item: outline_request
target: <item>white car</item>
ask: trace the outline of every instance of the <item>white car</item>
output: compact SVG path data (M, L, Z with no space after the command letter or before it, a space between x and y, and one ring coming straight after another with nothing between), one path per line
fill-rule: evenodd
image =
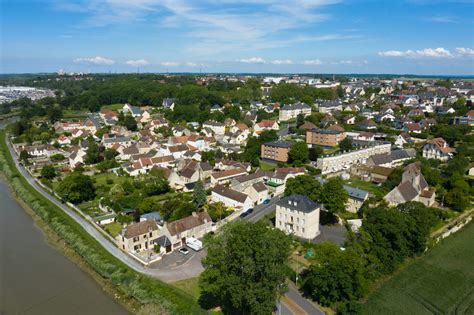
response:
M189 250L187 248L183 247L184 248L180 248L179 251L181 253L184 255L185 255L189 254Z

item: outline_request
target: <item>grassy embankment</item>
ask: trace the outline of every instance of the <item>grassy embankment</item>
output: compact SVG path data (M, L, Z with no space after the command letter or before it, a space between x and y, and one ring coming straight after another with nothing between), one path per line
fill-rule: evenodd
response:
M451 236L419 258L385 283L376 291L369 296L367 303L363 305L363 314L474 314L474 267L474 248L473 244L474 234L474 224L471 223L461 231Z
M5 131L0 129L0 171L8 182L19 200L28 206L34 213L39 221L57 234L60 239L64 241L68 248L73 249L82 263L86 262L89 270L93 270L93 276L99 280L102 284L107 285L110 290L114 289L117 294L127 300L127 304L132 311L138 313L173 314L194 314L205 313L197 304L194 297L185 292L163 282L140 274L131 269L106 251L100 244L59 208L49 201L32 187L28 183L17 170L6 145Z

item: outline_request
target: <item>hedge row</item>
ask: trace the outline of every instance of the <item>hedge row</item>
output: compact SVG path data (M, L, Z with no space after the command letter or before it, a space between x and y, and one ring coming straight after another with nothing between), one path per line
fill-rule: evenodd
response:
M141 274L133 270L121 262L109 253L92 237L86 232L72 219L59 208L44 197L33 188L27 182L19 173L15 166L6 144L5 130L0 130L0 171L7 179L16 195L27 204L73 249L102 277L111 282L119 291L127 296L135 299L142 304L154 304L161 314L164 311L170 314L196 314L205 313L198 305L191 296L172 286L160 281Z

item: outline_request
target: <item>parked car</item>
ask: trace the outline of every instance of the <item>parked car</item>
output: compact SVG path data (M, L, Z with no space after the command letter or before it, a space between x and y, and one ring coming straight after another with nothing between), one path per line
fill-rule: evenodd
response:
M270 203L271 199L266 199L263 201L263 205L264 203L265 205Z
M254 209L252 208L249 209L241 214L240 217L243 218L247 216L252 213Z
M187 248L183 247L184 248L180 248L179 251L181 253L184 255L185 255L189 254L189 250Z

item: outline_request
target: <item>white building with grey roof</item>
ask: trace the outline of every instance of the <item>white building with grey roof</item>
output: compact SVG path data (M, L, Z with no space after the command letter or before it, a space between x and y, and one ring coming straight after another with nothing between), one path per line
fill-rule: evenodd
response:
M293 235L297 237L310 240L316 238L320 233L319 225L320 217L320 212L321 206L311 200L307 197L302 195L290 195L292 196L287 196L279 200L276 205L276 213L275 224L277 229L281 230L287 234Z

